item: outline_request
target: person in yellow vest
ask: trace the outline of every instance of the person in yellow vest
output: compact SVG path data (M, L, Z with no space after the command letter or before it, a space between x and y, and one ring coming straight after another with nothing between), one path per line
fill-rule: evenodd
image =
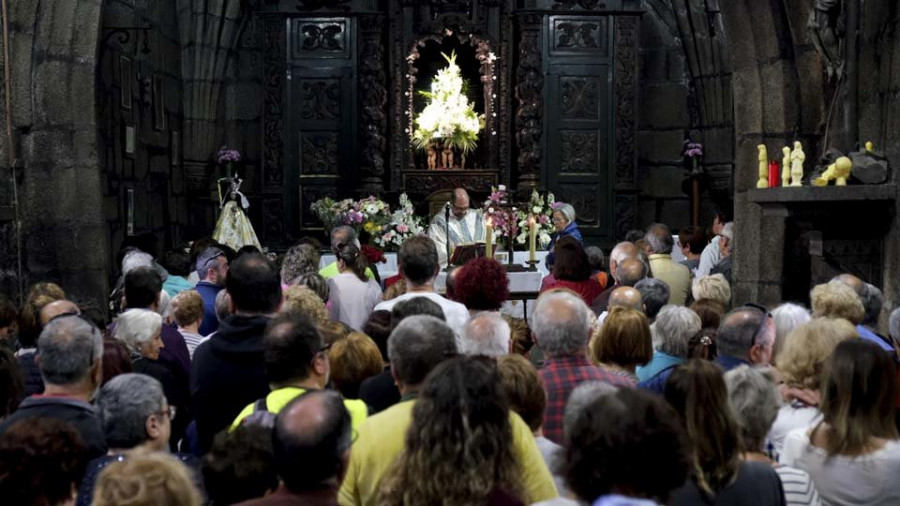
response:
M325 388L329 378L330 368L325 347L317 329L304 315L289 311L274 318L266 329L264 341L265 368L272 390L266 397L248 405L241 411L231 426L232 430L243 423L257 423L263 425L271 425L274 421L274 415L280 412L291 400L309 390L320 390ZM368 415L368 408L363 401L345 399L344 404L351 416L353 430L357 430Z
M432 316L417 315L406 318L393 330L388 342L388 353L391 365L391 372L402 396L401 402L367 419L360 427L351 451L350 462L338 496L338 503L342 506L360 505L365 506L380 504L379 495L393 463L404 452L408 430L413 424L413 415L417 397L427 375L444 361L457 355L455 334L445 323ZM521 499L526 505L556 497L557 489L530 430L520 416L509 410L509 422L511 430L511 449L513 460L518 466Z

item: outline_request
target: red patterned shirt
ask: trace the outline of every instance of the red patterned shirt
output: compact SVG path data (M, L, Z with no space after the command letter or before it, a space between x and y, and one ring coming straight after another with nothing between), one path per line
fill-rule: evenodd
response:
M563 416L566 403L571 392L581 383L591 381L599 381L617 386L635 387L635 381L625 376L616 374L592 365L584 355L571 355L558 357L548 358L538 372L543 382L547 397L547 404L545 412L543 430L544 436L558 444L563 445Z

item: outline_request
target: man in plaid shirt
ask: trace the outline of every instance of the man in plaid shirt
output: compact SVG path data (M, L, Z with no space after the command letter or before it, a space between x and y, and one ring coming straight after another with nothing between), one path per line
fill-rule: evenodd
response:
M618 386L632 386L627 377L609 373L593 365L588 361L586 353L594 315L580 297L569 291L549 292L539 298L533 313L532 327L536 342L547 358L539 373L543 381L547 397L543 431L545 437L558 444L563 444L563 416L566 403L571 392L582 382L599 381Z

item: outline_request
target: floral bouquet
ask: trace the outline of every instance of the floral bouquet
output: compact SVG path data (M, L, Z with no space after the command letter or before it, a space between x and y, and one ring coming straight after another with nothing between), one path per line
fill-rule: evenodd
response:
M456 63L456 53L454 52L449 56L441 54L448 61L448 66L438 71L437 75L432 82L430 92L420 91L420 94L428 99L428 104L415 119L415 129L412 136L413 145L417 148L423 150L427 149L433 140L442 140L446 146L467 153L476 147L479 133L484 127L484 117L475 112L473 103L468 102L464 89L466 84L462 76L460 67Z
M232 166L241 160L241 155L239 151L234 149L228 149L227 146L222 146L216 156L217 163L226 167L228 174L227 174L230 178L233 174Z
M359 201L348 199L337 201L329 197L324 198L315 202L311 205L311 210L323 223L329 230L341 225L351 226L358 231L364 230L370 233L374 233L380 230L382 225L390 219L390 207L384 202L371 196Z
M684 147L683 154L684 157L689 159L692 165L691 175L695 176L699 175L699 161L704 153L702 144L693 142L691 139L685 139L683 147Z
M525 208L518 213L518 224L520 232L516 237L516 244L526 244L528 240L529 228L528 218L534 218L537 229L536 233L539 249L547 247L551 240L551 235L554 231L551 219L552 212L557 204L553 193L548 192L545 196L541 196L536 190L533 190L529 202Z
M490 222L494 229L494 233L496 237L516 237L519 228L518 215L519 211L510 200L509 195L504 185L500 185L498 188L494 189L483 205L483 214L486 223Z
M399 207L392 214L389 222L381 228L382 235L373 235L375 244L386 251L398 251L401 244L409 238L424 232L425 228L422 218L415 215L414 206L405 192L400 196L399 203Z

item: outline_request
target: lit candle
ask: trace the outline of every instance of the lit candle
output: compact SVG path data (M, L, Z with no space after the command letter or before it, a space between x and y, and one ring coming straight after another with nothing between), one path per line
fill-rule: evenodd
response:
M536 223L533 216L529 218L529 262L536 262Z
M492 245L493 237L493 224L491 219L488 219L486 225L486 235L485 233L486 247L485 254L486 258L493 259L493 243Z

